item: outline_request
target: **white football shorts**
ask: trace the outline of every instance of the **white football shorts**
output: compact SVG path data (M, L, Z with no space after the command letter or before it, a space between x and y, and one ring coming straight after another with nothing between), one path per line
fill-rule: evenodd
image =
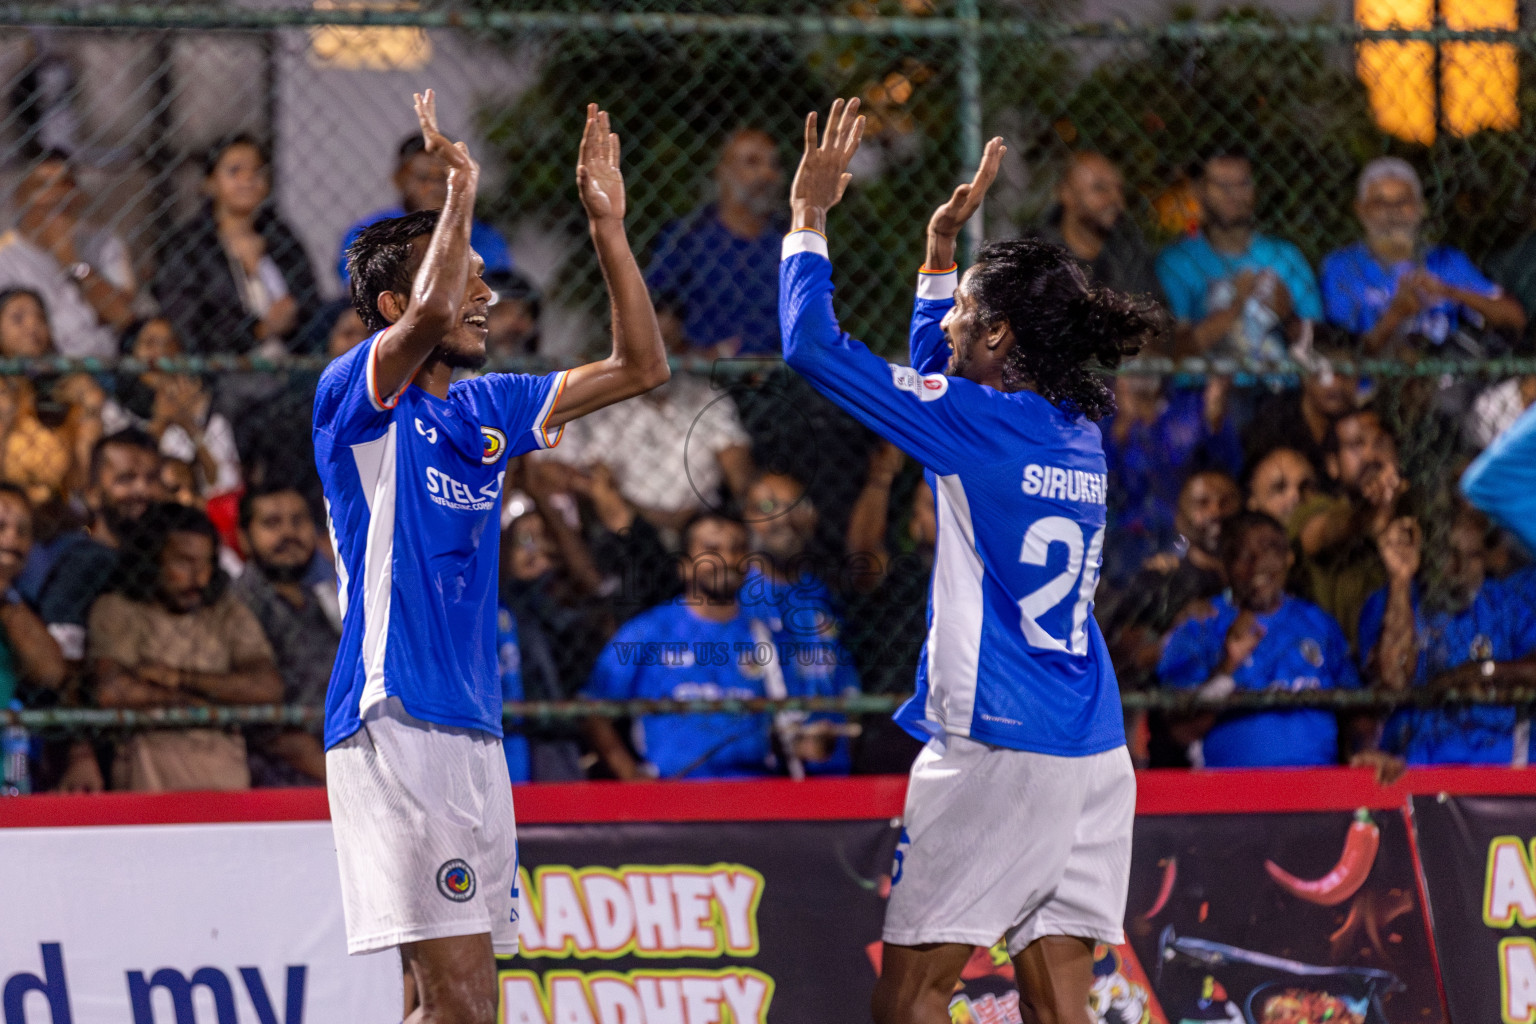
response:
M884 942L906 946L943 942L989 947L1003 937L1012 957L1043 936L1059 935L1115 944L1123 942L1136 790L1134 771L1126 747L1084 757L1061 757L993 746L951 734L929 742L912 767L883 934Z
M500 739L484 732L429 723L410 716L395 696L365 711L360 730L327 752L327 788L341 878L349 954L370 953L429 938L490 933L497 954L517 953L517 849L511 785Z

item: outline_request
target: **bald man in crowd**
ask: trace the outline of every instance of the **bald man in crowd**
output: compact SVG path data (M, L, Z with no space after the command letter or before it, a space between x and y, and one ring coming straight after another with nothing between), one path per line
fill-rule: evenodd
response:
M743 126L726 137L713 175L717 199L665 227L659 234L645 278L654 298L680 310L687 342L697 351L721 356L780 353L777 295L781 240L785 227L780 221L784 174L777 143L764 130Z
M1153 261L1136 226L1125 216L1126 204L1123 178L1114 163L1097 152L1077 152L1068 159L1056 189L1056 202L1032 234L1066 247L1092 274L1095 281L1125 293L1150 296L1162 303L1164 298Z

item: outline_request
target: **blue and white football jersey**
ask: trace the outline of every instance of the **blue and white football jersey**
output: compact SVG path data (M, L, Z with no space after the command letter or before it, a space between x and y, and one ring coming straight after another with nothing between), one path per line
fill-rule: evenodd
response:
M499 520L507 457L559 443L560 431L545 429L566 377L563 371L544 376L491 374L453 384L445 400L407 383L396 395L379 395L373 369L382 331L328 366L317 385L314 415L315 452L337 566L344 629L327 696L326 745L328 749L358 730L362 711L390 696L398 696L409 714L425 721L501 734L501 689L496 651Z
M1105 644L1092 614L1106 524L1106 466L1098 427L1082 415L1062 411L1033 391L1005 392L942 374L950 349L939 324L953 303L956 274L923 274L911 328L911 366L892 366L840 330L832 306L831 267L824 238L815 231L796 231L785 238L780 275L780 313L786 361L832 401L927 467L937 506L938 540L930 597L928 638L918 668L916 695L897 714L897 721L921 740L946 732L1009 748L1062 756L1088 756L1125 744L1118 688Z

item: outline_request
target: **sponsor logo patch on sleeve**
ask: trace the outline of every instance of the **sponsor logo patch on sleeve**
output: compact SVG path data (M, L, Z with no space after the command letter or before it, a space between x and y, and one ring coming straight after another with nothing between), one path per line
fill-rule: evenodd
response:
M946 393L949 385L947 377L939 373L923 375L911 368L891 365L893 384L897 389L910 392L917 395L924 402L936 400Z

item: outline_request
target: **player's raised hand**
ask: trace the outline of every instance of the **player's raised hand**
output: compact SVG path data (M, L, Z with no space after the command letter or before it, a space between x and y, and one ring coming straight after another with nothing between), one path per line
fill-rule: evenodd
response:
M626 210L625 186L620 168L620 143L617 134L611 131L608 113L593 103L588 105L586 122L581 141L576 172L579 195L589 218L594 221L609 219L623 220Z
M929 232L949 239L955 239L965 224L979 210L986 193L996 178L1006 148L1001 137L994 137L986 145L978 168L972 180L957 187L948 201L937 208L931 217L928 227Z
M413 94L415 109L423 136L425 152L444 161L448 165L451 182L455 177L477 181L479 166L470 155L467 145L463 142L453 143L445 137L438 126L434 91L428 88L423 94Z
M841 99L835 100L828 115L825 131L818 142L817 114L811 111L805 122L805 149L791 188L791 201L796 227L823 227L825 220L825 213L841 199L851 178L847 168L860 143L865 125L865 118L857 114L860 100L855 98L846 102Z

